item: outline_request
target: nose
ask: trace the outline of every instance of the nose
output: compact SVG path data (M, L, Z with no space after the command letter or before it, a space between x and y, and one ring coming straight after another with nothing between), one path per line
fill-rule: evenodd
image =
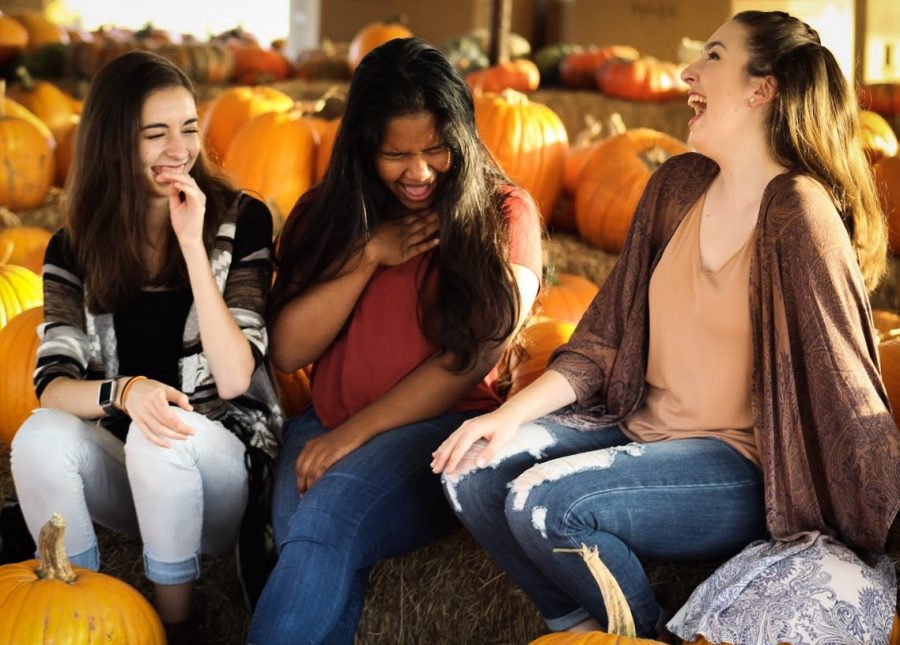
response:
M175 159L182 160L187 156L187 146L178 132L174 135L167 138L165 150L167 155Z
M427 181L431 176L432 172L426 158L421 155L411 155L408 159L404 173L407 179L414 181Z
M686 66L682 71L680 76L683 82L689 84L696 81L697 76L696 69L697 61Z

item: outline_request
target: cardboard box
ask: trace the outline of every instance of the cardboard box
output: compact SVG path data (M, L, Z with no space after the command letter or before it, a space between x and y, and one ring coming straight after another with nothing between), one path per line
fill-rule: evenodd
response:
M475 28L489 28L491 16L491 0L455 0L445 1L425 0L323 0L321 4L320 25L320 36L338 42L351 40L358 30L366 24L402 15L407 16L407 26L417 36L433 43L438 44L450 38L459 36ZM534 28L533 21L533 3L529 0L513 0L511 30L531 40Z

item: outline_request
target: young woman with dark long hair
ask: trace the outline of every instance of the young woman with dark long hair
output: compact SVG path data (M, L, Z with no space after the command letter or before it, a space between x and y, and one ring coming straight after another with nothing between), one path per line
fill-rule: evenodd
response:
M273 520L279 559L258 604L248 636L251 643L352 643L360 614L368 572L377 560L413 550L445 531L455 520L428 465L431 452L463 421L499 405L491 388L498 356L525 318L538 291L541 269L539 214L531 198L502 174L477 136L472 97L462 78L438 50L417 39L397 39L370 52L355 71L330 165L322 183L298 201L280 237L277 275L269 308L273 363L282 370L297 370L312 362L312 407L284 427L285 443L277 465Z
M72 563L97 570L101 562L92 520L121 532L141 534L146 574L155 583L158 612L172 635L189 620L192 582L199 576L199 555L233 549L249 492L245 455L251 446L274 458L282 416L266 364L267 336L263 314L272 274L272 219L264 204L238 192L209 170L201 149L192 83L178 67L158 55L134 51L109 62L93 79L84 107L64 207L64 226L50 241L44 265L45 318L34 381L41 404L16 434L12 446L12 467L16 488L30 532L34 537L53 512L59 511L69 524L64 541Z

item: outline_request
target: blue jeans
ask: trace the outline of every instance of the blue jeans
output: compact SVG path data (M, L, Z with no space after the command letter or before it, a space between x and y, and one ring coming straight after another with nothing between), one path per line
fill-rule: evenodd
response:
M284 443L277 462L273 500L273 531L280 557L261 595L249 629L248 642L258 645L322 643L338 645L352 643L361 614L369 570L378 560L406 553L424 545L458 524L447 504L438 478L430 471L431 454L456 427L477 413L450 413L381 433L333 465L303 496L298 493L294 468L296 459L306 441L327 432L311 408L285 426Z
M698 560L730 555L766 534L762 475L758 467L725 443L713 438L675 440L648 444L632 444L616 425L586 433L544 420L523 425L512 442L482 470L473 464L484 443L476 443L461 463L457 473L444 476L445 491L463 524L536 604L551 630L563 631L591 617L606 625L606 612L597 586L579 554L553 552L557 548L597 547L600 556L619 583L634 615L638 636L656 637L661 611L639 559Z

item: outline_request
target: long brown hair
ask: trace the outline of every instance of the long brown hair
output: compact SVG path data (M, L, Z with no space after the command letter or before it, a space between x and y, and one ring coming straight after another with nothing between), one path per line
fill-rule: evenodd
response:
M512 334L518 317L519 299L507 254L508 233L503 212L504 185L512 185L492 160L476 131L473 98L463 79L440 51L416 38L392 40L369 53L359 65L353 77L342 122L323 183L296 205L283 229L278 246L278 271L269 302L268 318L271 324L291 299L316 284L327 280L354 255L378 224L388 218L392 196L377 174L374 161L390 118L422 112L433 114L441 137L450 152L452 163L439 182L434 207L439 217L440 245L436 248L429 271L438 270L438 294L435 303L427 303L419 292L423 328L428 338L453 358L453 369L461 372L475 364L481 343L501 340Z
M770 145L779 163L814 177L829 191L850 235L868 289L874 289L886 270L887 229L870 168L862 147L856 97L830 51L821 45L818 33L805 23L783 12L744 11L735 15L733 19L747 30L748 71L753 77L773 76L777 83L777 94L770 116Z
M129 301L146 285L183 286L188 284L186 267L171 226L168 231L161 271L151 276L141 250L151 192L139 160L140 113L147 97L163 88L182 87L195 95L193 84L182 70L166 59L148 52L128 52L107 63L93 79L85 102L77 136L72 167L66 183L66 197L62 206L66 234L79 271L84 281L87 306L93 312L114 312ZM190 172L207 199L203 238L209 250L227 209L238 195L225 180L211 172L201 151Z

